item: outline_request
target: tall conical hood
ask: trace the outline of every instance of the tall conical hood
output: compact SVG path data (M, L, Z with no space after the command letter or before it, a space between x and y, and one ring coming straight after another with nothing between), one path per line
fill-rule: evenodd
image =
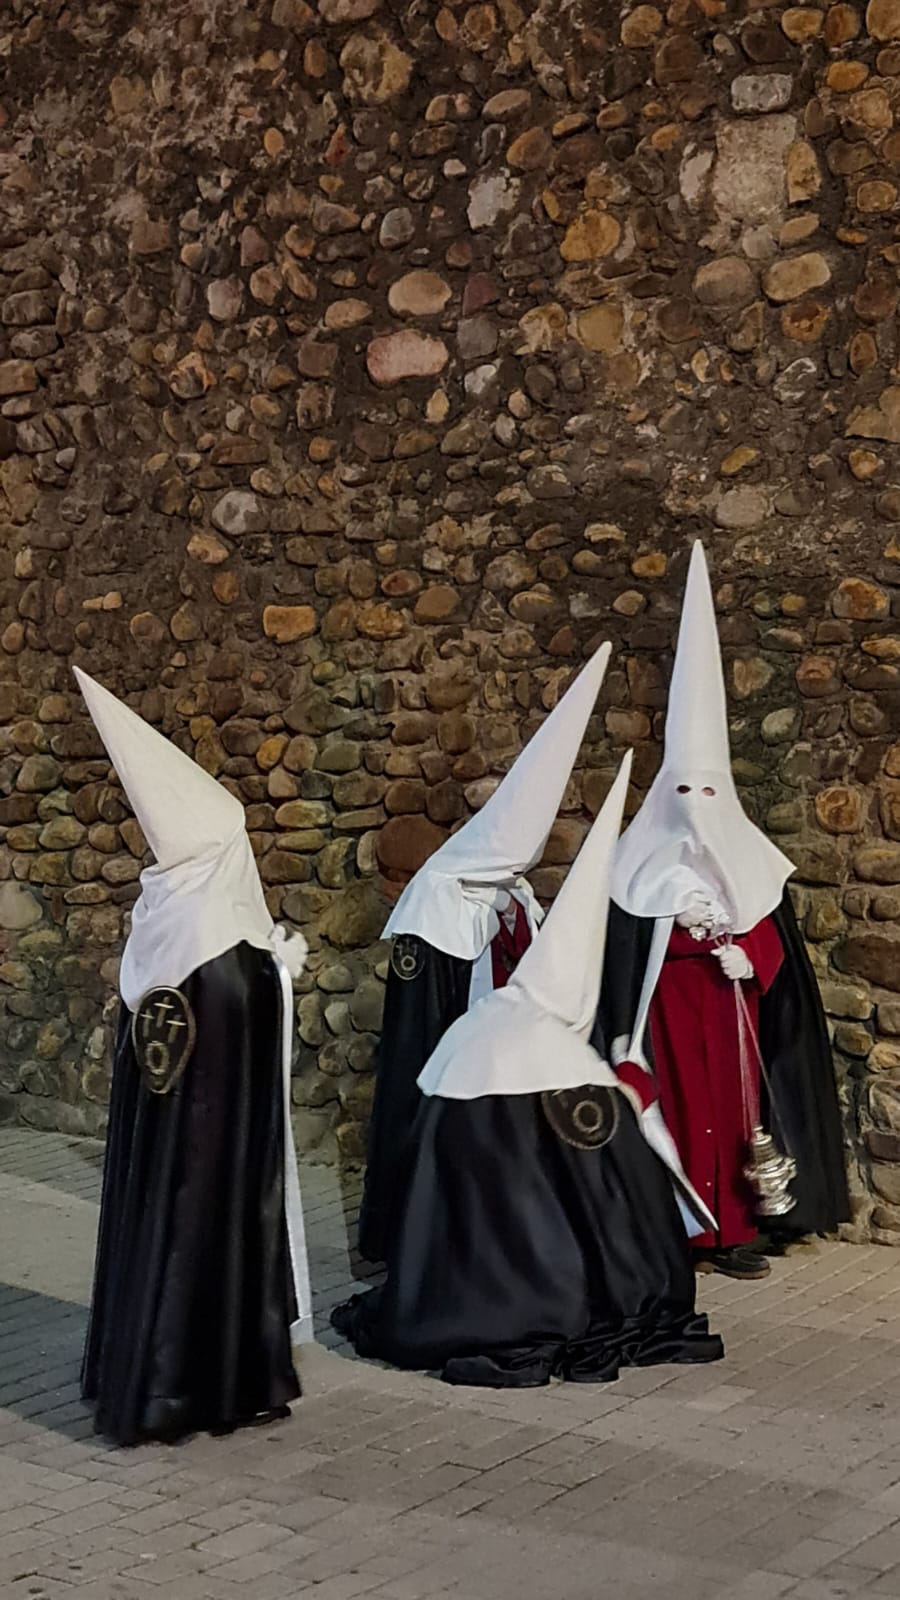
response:
M156 987L175 987L200 966L244 942L271 951L274 930L246 829L243 807L223 786L78 667L74 671L93 719L156 860L141 874L141 894L133 909L131 929L119 968L122 998L131 1010L137 1009L143 996Z
M627 753L615 781L540 930L505 987L480 1000L455 1022L438 1044L418 1080L424 1094L463 1099L576 1087L588 1082L615 1083L612 1073L587 1044L600 994L609 900L609 874L627 791L632 757Z
M603 643L526 746L483 807L430 857L401 895L384 932L414 934L454 956L472 961L482 953L497 927L493 906L497 888L510 889L540 858L558 811L604 677L611 646Z
M642 917L678 916L699 894L710 900L716 925L733 933L746 932L779 904L793 865L746 816L736 790L731 769L725 688L713 602L704 550L698 540L692 550L668 703L663 763L641 809L618 844L612 877L612 898L625 910Z
M698 539L693 545L685 590L669 695L665 735L665 762L687 770L731 772L726 696L715 612L706 556L702 543Z
M524 954L509 982L524 991L539 1008L557 1017L567 1026L583 1033L592 1026L599 998L608 916L610 870L619 835L632 764L632 753L629 749L620 765L618 774L538 934Z
M189 757L76 665L74 672L92 718L158 865L164 869L224 846L244 825L244 811L239 801Z

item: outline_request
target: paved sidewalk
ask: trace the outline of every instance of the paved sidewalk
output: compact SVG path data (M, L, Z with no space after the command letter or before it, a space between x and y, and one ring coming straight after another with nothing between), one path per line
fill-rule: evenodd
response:
M700 1301L727 1340L727 1359L713 1369L633 1371L611 1386L560 1386L511 1394L460 1390L358 1361L328 1331L327 1309L352 1286L345 1217L353 1215L359 1183L321 1167L306 1167L304 1186L322 1342L303 1357L304 1396L290 1421L216 1440L201 1436L178 1447L116 1451L94 1437L78 1396L77 1378L90 1278L102 1154L96 1143L0 1128L0 1596L5 1600L333 1600L437 1600L765 1600L900 1596L900 1252L830 1244L780 1261L763 1285L700 1279Z

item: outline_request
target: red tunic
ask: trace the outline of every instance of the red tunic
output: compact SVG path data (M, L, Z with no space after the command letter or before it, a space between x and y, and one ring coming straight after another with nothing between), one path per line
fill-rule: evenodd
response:
M686 929L674 926L650 1011L650 1028L663 1116L677 1145L688 1178L718 1220L719 1231L694 1238L693 1245L700 1248L726 1247L751 1241L757 1235L753 1196L742 1170L748 1157L748 1136L742 1095L737 1016L733 984L723 973L710 941L694 939ZM756 927L732 941L746 952L756 976L741 985L752 1024L757 1029L759 996L770 988L784 957L781 942L774 920L766 916ZM751 1050L751 1067L754 1099L759 1103L759 1065Z
M492 979L494 991L505 986L531 942L531 932L526 912L520 901L513 896L514 924L511 930L504 917L500 917L498 933L494 936L491 945Z

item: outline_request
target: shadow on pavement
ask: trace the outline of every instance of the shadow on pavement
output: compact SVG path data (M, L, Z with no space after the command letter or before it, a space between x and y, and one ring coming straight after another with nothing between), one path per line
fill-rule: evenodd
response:
M79 1376L88 1313L85 1306L0 1282L0 1410L71 1439L80 1439L92 1433L92 1422L88 1410L80 1401Z

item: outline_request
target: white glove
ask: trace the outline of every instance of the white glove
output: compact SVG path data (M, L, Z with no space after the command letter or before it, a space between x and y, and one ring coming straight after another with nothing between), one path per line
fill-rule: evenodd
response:
M713 953L719 961L724 975L732 981L747 981L754 976L754 968L745 952L740 946L733 944L727 944L715 949Z
M307 942L300 931L289 933L280 923L274 929L272 937L272 947L274 956L283 963L293 981L297 980L303 972L309 952Z
M698 894L692 895L686 906L677 914L675 919L677 924L686 929L711 927L713 919L713 910L711 898Z

